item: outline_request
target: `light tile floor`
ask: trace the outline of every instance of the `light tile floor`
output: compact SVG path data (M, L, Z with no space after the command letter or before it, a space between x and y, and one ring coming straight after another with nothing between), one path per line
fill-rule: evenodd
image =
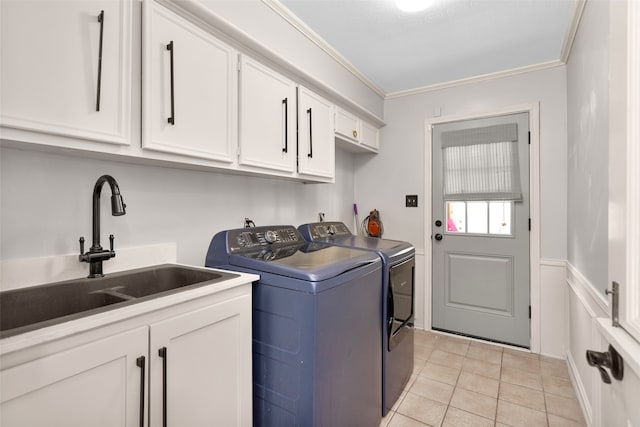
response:
M485 427L538 427L585 427L585 422L564 361L499 346L446 335L416 330L413 374L403 393L387 416L382 421L379 427Z

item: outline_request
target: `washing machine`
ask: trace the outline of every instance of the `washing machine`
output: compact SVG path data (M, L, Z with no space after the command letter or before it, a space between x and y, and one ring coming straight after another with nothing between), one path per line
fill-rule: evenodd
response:
M381 419L381 378L373 374L382 368L382 355L378 340L381 330L379 316L382 285L381 272L382 264L378 256L370 252L318 243L307 243L294 226L270 226L237 229L220 232L213 237L206 256L206 266L259 274L261 279L253 284L253 354L253 418L255 426L378 426Z
M382 261L382 288L380 317L382 325L380 342L382 353L382 416L386 415L402 393L413 371L414 331L415 267L415 248L407 242L353 235L343 222L320 222L302 225L298 229L308 242L321 242L344 248L355 248L377 254Z

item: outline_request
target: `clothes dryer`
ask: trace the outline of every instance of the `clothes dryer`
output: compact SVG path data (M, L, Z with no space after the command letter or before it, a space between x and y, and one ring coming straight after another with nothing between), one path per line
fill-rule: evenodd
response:
M375 254L354 249L306 242L294 226L271 226L238 229L219 232L212 238L206 258L205 266L259 274L261 279L253 284L253 417L255 426L378 426L381 419L381 377L371 374L381 370L382 358L379 340L381 329L379 318L381 291L381 261Z
M356 248L377 254L382 261L382 292L380 316L381 322L382 379L382 416L386 415L400 396L413 371L415 286L415 248L407 242L353 235L343 222L320 222L302 225L298 229L307 241L321 242L344 248Z

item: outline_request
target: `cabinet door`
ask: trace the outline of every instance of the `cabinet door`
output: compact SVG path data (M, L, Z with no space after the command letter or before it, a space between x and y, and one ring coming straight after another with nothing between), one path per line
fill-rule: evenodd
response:
M0 124L7 127L119 144L129 144L131 113L131 61L132 1L4 1L0 1L0 50L2 59L0 63Z
M296 163L296 88L293 82L277 73L243 55L241 59L240 84L240 149L239 164L272 170L295 173Z
M231 48L182 17L153 1L146 1L144 5L144 26L143 139L143 148L233 163L237 141L237 53Z
M333 130L333 123L332 104L321 97L305 88L300 86L298 90L298 153L299 173L303 174L329 178L334 178L335 156L335 146Z
M150 416L151 426L163 426L163 407L166 408L167 426L250 426L252 421L251 314L251 295L246 295L151 325L150 338L151 363ZM163 398L163 388L166 388L166 402ZM163 356L159 353L162 348Z
M360 120L355 116L348 112L336 107L335 116L335 134L338 136L353 142L360 142Z
M148 354L148 327L143 327L47 356L0 371L0 424L4 427L39 427L62 426L67 427L106 426L140 426L140 414L142 369L137 366L137 358Z
M362 122L361 131L361 144L366 146L378 152L379 146L379 130L375 127L365 122Z

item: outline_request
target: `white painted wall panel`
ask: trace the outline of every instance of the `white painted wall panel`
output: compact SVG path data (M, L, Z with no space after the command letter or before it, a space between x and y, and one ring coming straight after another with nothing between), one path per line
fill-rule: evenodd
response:
M585 355L586 349L591 348L593 332L593 328L592 319L595 315L589 309L588 305L580 298L579 294L570 291L569 296L569 323L570 331L568 356L576 386L578 398L582 400L582 404L587 422L590 426L593 418L593 411L596 404L594 401L594 372L598 373L595 368L591 368L587 363Z
M242 227L244 217L249 217L258 225L281 224L297 225L317 220L317 212L322 211L330 218L347 222L352 220L353 180L353 155L339 150L336 161L336 184L307 184L282 180L138 165L40 152L0 148L0 259L7 259L70 254L79 252L78 239L81 235L91 242L92 194L95 181L101 174L111 174L118 182L127 207L127 215L113 218L110 214L110 192L107 185L102 189L102 245L107 247L109 234L115 234L115 249L174 241L177 246L177 261L202 266L210 240L215 233L225 229Z
M566 274L566 267L565 262L560 262L552 260L542 260L540 267L540 298L541 302L540 313L540 329L541 333L540 342L540 353L545 355L559 357L564 357L567 352L568 329L567 296L567 289L565 284Z

